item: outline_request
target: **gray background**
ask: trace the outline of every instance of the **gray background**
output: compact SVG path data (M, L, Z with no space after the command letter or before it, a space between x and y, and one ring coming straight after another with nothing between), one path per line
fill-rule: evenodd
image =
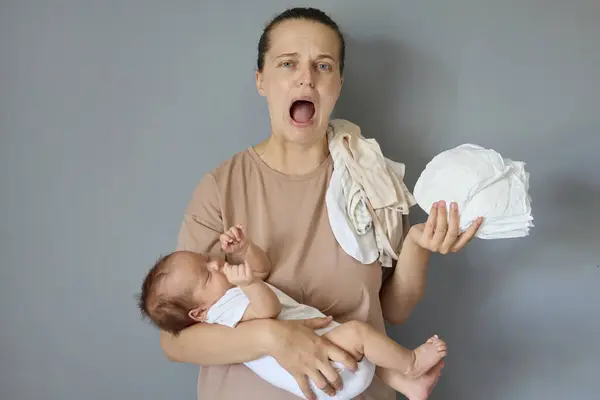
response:
M160 351L157 332L141 321L133 301L144 273L159 253L172 250L185 205L202 174L232 154L266 137L268 126L266 107L254 88L255 48L263 23L290 3L278 1L212 1L0 1L0 400L57 399L194 399L197 367L167 362ZM468 141L493 148L514 159L528 162L536 228L525 240L475 241L462 254L432 258L426 297L406 324L389 332L405 345L415 345L436 331L448 339L450 350L444 375L431 399L598 399L600 317L599 190L600 111L600 4L597 0L423 1L350 1L313 2L333 14L348 36L348 73L337 115L360 123L366 135L378 138L387 156L407 163L410 189L427 161L440 151ZM424 214L415 209L415 221L422 221Z

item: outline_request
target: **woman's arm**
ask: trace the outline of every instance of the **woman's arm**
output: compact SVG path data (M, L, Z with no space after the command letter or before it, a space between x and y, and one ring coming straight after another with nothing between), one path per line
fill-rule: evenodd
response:
M160 342L164 352L170 361L206 365L216 365L242 363L253 360L265 355L272 355L280 365L294 377L305 396L309 399L315 398L307 379L312 380L319 389L331 396L343 387L342 381L332 362L340 362L350 370L355 371L358 365L356 360L347 352L336 346L324 337L317 335L314 331L328 326L331 322L331 318L315 318L305 320L283 321L271 319L259 319L240 323L234 328L213 324L197 324L187 328L176 337L166 332L161 332Z
M218 365L247 362L267 355L270 347L269 337L268 320L256 320L239 324L235 329L216 324L196 324L183 330L178 336L162 331L160 333L160 344L164 353L170 361L203 365Z
M406 320L423 296L425 288L427 267L430 252L421 247L411 239L411 235L408 235L405 240L393 273L384 283L381 290L381 302L384 319L393 324L401 324Z
M405 321L424 295L427 267L428 262L431 252L437 252L444 254L460 251L475 235L483 221L482 217L477 218L467 230L461 233L458 208L456 203L452 203L448 212L444 200L433 203L426 223L412 226L405 237L393 275L384 283L380 293L384 318L392 324L399 324Z

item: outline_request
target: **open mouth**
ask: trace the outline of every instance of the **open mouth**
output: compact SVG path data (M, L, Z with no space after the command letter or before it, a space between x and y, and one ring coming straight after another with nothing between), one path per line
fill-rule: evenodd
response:
M290 110L290 116L295 123L300 124L306 124L310 122L314 116L316 111L315 106L313 102L309 100L297 100L292 103Z

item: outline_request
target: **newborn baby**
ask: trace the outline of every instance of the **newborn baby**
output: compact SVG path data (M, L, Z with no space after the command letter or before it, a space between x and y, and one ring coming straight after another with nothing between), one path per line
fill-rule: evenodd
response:
M139 305L142 312L159 328L175 334L195 323L216 323L234 328L238 323L259 318L275 318L283 320L305 319L326 316L317 309L297 302L285 293L264 281L271 271L271 264L265 252L245 237L243 227L238 225L221 235L221 247L229 256L244 261L238 265L232 265L224 261L193 252L179 251L160 258L144 279ZM390 386L411 400L421 400L427 398L435 382L436 373L426 373L441 368L441 360L446 354L446 345L436 334L415 350L406 349L364 322L352 321L341 324L333 321L330 325L315 332L351 354L358 360L358 370L354 372L347 371L343 364L335 363L343 383L343 388L331 398L311 383L311 388L319 399L352 399L367 389L375 373ZM295 379L270 356L244 363L262 378L274 385L300 397L305 398Z

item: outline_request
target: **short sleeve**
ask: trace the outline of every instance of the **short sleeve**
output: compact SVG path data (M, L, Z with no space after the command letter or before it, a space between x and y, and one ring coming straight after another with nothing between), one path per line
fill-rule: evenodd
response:
M195 189L188 205L184 212L184 216L179 231L177 245L177 250L184 250L197 252L205 254L219 255L223 255L220 245L219 238L223 230L223 226L221 209L217 184L212 174L206 174L201 180Z
M238 287L230 289L212 306L208 309L206 323L219 324L233 328L239 323L250 303L250 301L246 294Z

